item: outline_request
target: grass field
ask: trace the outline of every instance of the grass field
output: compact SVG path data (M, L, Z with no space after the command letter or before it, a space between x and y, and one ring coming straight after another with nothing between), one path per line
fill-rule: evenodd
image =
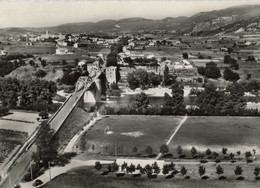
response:
M260 151L260 139L259 141L260 129L259 124L260 118L254 117L198 117L189 117L179 130L173 139L169 146L170 151L177 153L175 149L179 144L185 149L189 150L193 146L202 151L205 152L207 148L220 152L223 147L227 147L230 152L235 152L241 150L242 154L246 151L256 149L256 151Z
M45 188L54 188L58 187L69 188L81 188L85 187L94 188L101 188L99 187L108 188L123 188L121 187L130 188L180 188L184 187L203 188L212 188L210 187L219 188L244 188L246 187L255 188L260 186L260 182L257 182L253 180L246 179L245 181L241 181L235 180L235 177L231 177L224 181L216 180L217 178L216 173L214 178L206 180L200 180L196 177L191 176L191 179L187 180L183 180L183 176L179 175L171 179L167 179L163 176L152 180L148 179L145 174L140 177L136 177L134 178L129 175L122 177L117 177L112 173L106 176L101 175L102 169L99 173L92 167L81 167L76 169L75 169L68 172L55 178L50 182L43 186ZM251 175L252 179L254 176L252 173ZM193 173L198 173L197 171Z
M146 146L151 146L154 154L159 154L159 148L169 137L171 135L178 124L182 117L170 116L126 116L122 115L120 116L111 116L107 118L104 118L96 123L90 130L83 134L79 142L79 144L85 143L87 152L96 153L103 155L114 155L116 150L117 155L144 155ZM104 129L109 126L109 131L106 133L104 133ZM133 152L133 147L137 147L137 152Z
M23 112L17 111L13 111L13 112L5 116L1 117L0 122L0 129L7 129L11 130L27 132L30 135L36 128L39 125L40 121L39 123L36 119L38 116L38 114L36 113Z

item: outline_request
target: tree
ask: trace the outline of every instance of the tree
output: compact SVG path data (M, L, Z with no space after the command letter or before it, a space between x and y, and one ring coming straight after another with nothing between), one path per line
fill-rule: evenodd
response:
M188 59L188 53L186 52L182 54L184 59Z
M163 155L164 154L169 152L169 149L167 145L166 144L162 144L160 147L160 151Z
M4 106L0 105L0 116L7 114L9 110L9 108Z
M152 166L152 167L154 171L154 173L159 174L160 173L160 169L157 163L155 161L153 165Z
M238 73L234 72L229 68L225 68L223 75L223 78L228 81L233 81L234 82L240 79L240 77Z
M227 154L228 149L224 147L222 149L222 154L225 155Z
M136 145L133 149L133 152L136 153L137 152L137 148Z
M168 165L164 165L163 168L162 173L165 175L169 173L169 169Z
M216 174L218 174L218 176L224 173L224 170L223 169L219 164L216 168Z
M213 62L210 62L206 64L205 72L205 76L209 78L216 79L220 78L221 76L220 70L217 66L217 64Z
M152 168L148 163L145 167L145 171L147 175L148 178L151 178L152 172Z
M237 155L240 156L241 155L241 151L237 151Z
M206 170L204 166L200 165L198 171L200 176L203 176L205 174Z
M46 76L47 74L43 69L39 69L35 72L35 76L39 78L42 78Z
M187 173L187 169L183 166L182 165L180 172L184 177Z
M235 175L240 176L238 175L242 175L243 171L242 167L238 166L237 165L234 171Z
M140 92L142 93L136 95L135 98L135 105L138 110L143 109L147 109L149 104L149 100L147 95L143 92Z
M35 66L35 62L32 60L30 60L29 63L33 68Z
M196 156L198 152L197 151L195 147L192 147L191 149L191 153L192 157Z
M39 114L39 116L43 119L47 119L49 115L48 112L44 111L41 111Z
M206 155L209 156L213 153L212 152L209 148L206 150Z
M126 165L128 164L124 162L121 166L121 169L122 171L126 169L128 165Z
M169 73L169 69L167 65L165 65L164 74L163 79L163 83L162 84L166 86L173 85L171 84L175 83L177 77L174 75Z
M98 170L98 171L102 169L102 166L100 162L98 161L96 161L95 164L95 169Z
M231 152L229 156L231 160L234 158L234 154L232 153Z
M179 157L182 155L183 150L181 146L179 146L181 145L177 146L176 150Z
M57 143L53 142L53 138L55 134L54 130L51 129L49 125L45 122L43 123L46 124L42 127L46 127L44 129L35 142L37 147L36 152L35 151L32 155L32 158L35 162L37 164L41 164L41 163L46 167L48 167L48 163L51 162L55 161L57 159L58 155L57 149L58 147Z
M251 151L247 151L246 153L245 151L245 156L247 160L251 159L252 155Z
M153 150L151 146L147 146L145 150L145 152L149 155L151 155L153 152Z
M254 170L254 174L257 178L260 172L260 168L259 167L255 167Z
M113 164L112 162L111 168L113 172L115 172L119 170L119 167L117 163L115 161Z
M130 167L129 165L129 169L130 171L128 172L132 173L135 172L135 168L136 169L134 164L131 163Z
M215 159L220 155L218 153L214 151L212 154L213 158Z
M180 113L184 111L185 110L184 99L184 88L182 84L178 82L176 82L172 84L171 89L172 91L171 92L173 101L172 101L173 103L173 107L172 105L173 111L173 113Z
M42 59L41 62L42 67L48 66L47 65L47 64L46 60Z
M204 76L206 71L205 67L199 66L197 69L198 73L203 76Z

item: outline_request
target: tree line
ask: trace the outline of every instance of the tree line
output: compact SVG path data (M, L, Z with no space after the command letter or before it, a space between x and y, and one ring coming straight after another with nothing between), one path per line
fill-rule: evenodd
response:
M14 108L28 110L34 110L38 111L45 110L54 111L59 107L53 104L52 101L53 97L56 95L57 89L55 82L38 79L34 79L30 78L29 79L19 80L15 78L2 78L0 81L0 100L2 101L2 105L10 108Z

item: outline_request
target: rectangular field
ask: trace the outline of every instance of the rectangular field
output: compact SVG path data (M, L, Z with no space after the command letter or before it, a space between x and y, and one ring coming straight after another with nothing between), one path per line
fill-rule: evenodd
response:
M260 118L256 117L207 117L202 116L198 117L189 117L179 130L173 139L169 146L171 152L176 153L176 146L180 145L189 152L192 146L193 146L202 152L205 152L207 148L209 148L220 153L223 147L228 148L228 152L235 152L241 150L242 155L246 151L252 151L252 149L260 150L260 141L259 137L260 133L260 125L259 127ZM256 154L260 154L257 151Z
M6 129L18 131L26 132L30 135L36 128L39 124L40 122L37 121L38 114L36 113L22 112L18 111L14 111L9 114L5 116L1 117L0 122L0 129Z
M118 116L111 116L107 118L104 118L96 123L90 130L83 134L83 135L79 141L79 145L84 145L85 150L92 153L98 153L102 155L115 155L115 151L117 155L137 156L136 155L142 156L146 154L145 150L147 146L151 146L154 154L158 154L161 144L165 143L170 136L173 132L183 117L179 116L147 116L122 115ZM132 151L135 146L138 151ZM104 129L107 127L107 130Z

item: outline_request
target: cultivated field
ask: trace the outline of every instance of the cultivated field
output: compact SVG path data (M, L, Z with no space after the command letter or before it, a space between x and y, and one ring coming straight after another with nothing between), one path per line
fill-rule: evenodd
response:
M250 175L251 179L246 179L245 181L241 181L235 180L235 177L229 177L228 180L221 181L217 180L217 176L214 172L216 166L212 167L211 172L207 173L206 171L206 175L210 175L210 173L214 173L214 177L210 177L210 179L206 180L201 180L197 177L190 176L194 173L198 174L198 166L193 165L194 169L189 170L189 166L185 167L188 169L188 174L192 179L184 180L182 175L178 175L171 179L165 179L165 176L157 177L156 179L148 180L145 174L140 177L133 177L129 175L122 177L116 177L114 173L111 173L106 176L101 176L102 170L99 172L92 167L83 167L77 168L57 177L42 187L47 188L61 187L66 188L81 188L85 187L98 188L102 187L107 188L113 187L116 188L126 187L127 188L172 188L188 187L199 188L212 188L210 187L219 188L246 188L244 187L256 188L260 186L260 182L256 182L255 180L252 180L254 176L250 170ZM245 174L249 170L253 167L249 167L243 170ZM230 173L233 173L233 166L230 170ZM205 166L207 171L208 167Z
M91 129L84 134L79 141L80 148L83 144L83 148L89 152L93 153L97 153L103 155L115 155L115 151L117 155L140 156L146 155L145 150L146 146L151 146L153 150L153 154L159 154L159 147L168 139L175 129L176 127L183 117L173 116L126 116L122 115L120 116L111 116L107 118L104 118L96 123ZM137 147L137 151L133 152L133 147ZM105 127L109 127L109 130L105 131Z
M189 152L192 146L196 147L199 151L205 152L207 148L209 148L220 153L223 147L228 148L228 152L235 152L241 150L242 154L247 151L254 149L257 151L260 151L260 139L259 141L260 129L259 124L260 118L254 117L198 117L189 117L179 130L173 139L169 146L171 152L173 152L176 156L176 146L180 145ZM255 153L259 155L259 152Z
M27 137L27 133L18 131L8 130L4 129L0 129L0 163L2 163L5 158L13 151L13 149L19 145L23 144L26 141Z

